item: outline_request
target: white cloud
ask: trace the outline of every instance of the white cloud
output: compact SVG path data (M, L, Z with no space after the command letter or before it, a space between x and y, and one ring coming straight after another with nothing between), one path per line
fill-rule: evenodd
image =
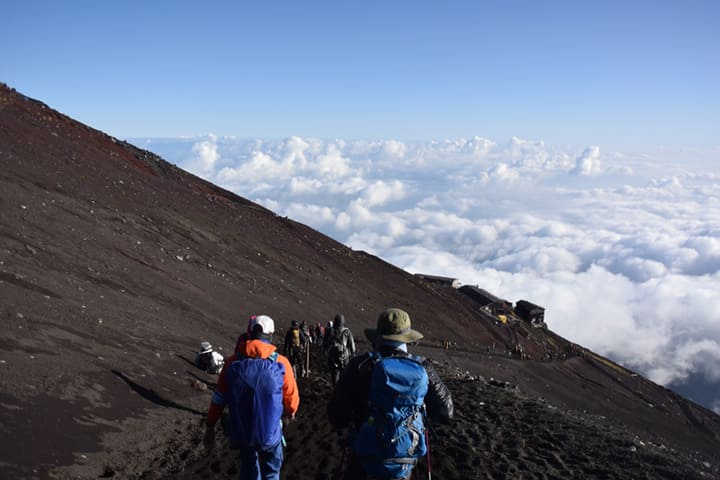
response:
M307 164L307 159L305 155L312 145L299 137L292 137L285 141L282 161L281 163L286 166L288 170L303 169Z
M716 383L720 381L720 342L714 340L702 339L689 339L678 345L674 346L673 352L674 364L670 367L663 365L659 366L660 372L653 374L652 370L650 374L659 379L660 383L667 383L677 378L687 377L690 373L699 371L709 380Z
M404 184L400 181L396 180L391 182L379 181L374 182L365 189L362 196L365 203L368 207L372 207L379 206L394 200L400 200L406 196Z
M566 337L667 384L698 373L710 380L720 380L720 238L720 179L712 164L673 162L646 156L602 152L596 145L577 151L557 149L540 142L514 138L502 144L480 137L429 142L322 140L294 137L280 141L223 139L211 136L197 141L191 152L187 142L168 147L180 165L273 210L314 227L357 249L369 251L407 270L456 277L466 284L476 284L512 301L524 298L547 307L546 315L551 328Z
M482 178L484 183L497 182L506 182L511 183L518 179L520 175L518 170L503 163L498 163L486 172Z
M393 140L383 141L382 144L380 154L384 160L402 160L405 155L406 151L406 147L404 143Z
M593 175L597 175L601 172L600 155L600 151L599 147L595 146L593 147L589 147L577 158L575 168L570 172L575 175L583 175L588 176Z
M316 192L322 188L323 184L320 180L316 179L300 177L293 177L290 181L290 194L304 194Z
M336 225L337 229L343 231L349 229L351 225L351 216L344 212L341 212L336 219Z
M197 142L192 145L192 151L195 156L193 159L191 168L200 175L206 175L213 172L217 162L220 157L217 148L217 137L211 133L207 139Z
M327 151L317 156L316 169L317 174L323 177L336 178L341 178L350 174L352 171L349 165L349 159L343 157L341 152L337 145L328 145Z
M286 205L283 210L284 214L296 221L307 224L314 224L317 226L335 223L336 217L332 209L326 206L319 205L297 204Z

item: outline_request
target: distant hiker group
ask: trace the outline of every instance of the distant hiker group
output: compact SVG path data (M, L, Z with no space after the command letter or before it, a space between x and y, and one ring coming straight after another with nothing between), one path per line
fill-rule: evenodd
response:
M208 452L215 447L215 428L225 408L229 410L228 434L231 446L240 449L240 479L245 480L279 480L284 456L283 424L294 420L300 401L296 377L308 376L310 345L321 347L334 388L327 409L329 422L337 429L349 428L347 456L343 455L341 470L337 477L347 480L379 479L386 480L408 480L419 458L429 457L427 418L447 421L454 415L451 394L430 362L408 352L408 344L418 341L424 335L412 329L409 315L403 310L392 308L381 312L375 329L365 329L365 335L372 344L371 352L356 356L355 341L343 315L338 313L325 329L320 323L313 328L293 320L285 335L282 356L271 342L276 327L273 319L266 315L251 316L247 331L238 338L234 353L221 363L217 385L210 402L203 441ZM214 353L209 342L202 342L200 354ZM209 374L213 369L203 368Z

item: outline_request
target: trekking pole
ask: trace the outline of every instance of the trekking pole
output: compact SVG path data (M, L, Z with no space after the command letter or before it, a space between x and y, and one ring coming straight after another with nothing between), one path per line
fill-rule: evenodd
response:
M430 443L429 438L430 438L429 433L429 429L425 429L426 445L427 455L426 453L427 465L427 469L428 473L427 476L428 480L432 480L431 467Z
M310 343L307 344L306 353L306 377L308 377L309 379L310 367Z
M344 473L344 466L346 457L347 447L344 447L342 451L341 460L339 465L336 471L336 474L335 478L342 478Z
M433 430L427 415L427 408L426 404L423 404L422 409L422 413L424 418L425 430L426 450L427 472L427 476L428 480L432 480L431 458L430 441L430 431Z

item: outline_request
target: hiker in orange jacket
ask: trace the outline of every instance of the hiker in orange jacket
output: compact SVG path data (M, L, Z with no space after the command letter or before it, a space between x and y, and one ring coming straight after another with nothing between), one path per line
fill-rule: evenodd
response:
M269 359L279 364L282 375L282 395L276 399L283 405L275 404L275 398L267 400L272 404L259 406L264 410L278 411L278 425L280 412L289 420L293 420L299 405L299 394L294 374L288 358L276 352L276 347L270 343L274 328L274 321L266 315L257 315L252 321L251 338L246 342L238 344L238 352L227 358L219 377L216 389L212 397L207 417L206 430L203 442L208 451L213 448L215 439L215 425L220 419L227 403L230 407L231 424L235 415L241 415L232 408L237 403L233 396L238 391L233 383L237 378L231 371L234 363L250 359ZM240 444L242 452L241 478L261 478L257 475L262 474L262 478L278 478L283 459L281 426L266 435L272 446L256 447ZM247 436L258 432L242 432ZM231 443L236 432L231 431Z

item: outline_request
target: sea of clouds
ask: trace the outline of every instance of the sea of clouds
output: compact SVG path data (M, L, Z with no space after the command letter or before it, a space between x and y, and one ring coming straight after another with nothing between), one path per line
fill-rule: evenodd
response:
M454 277L512 301L523 299L545 306L548 326L567 338L611 358L663 385L681 385L691 375L720 386L720 178L705 161L695 162L655 156L604 152L596 146L574 151L516 138L502 144L481 137L429 142L323 140L293 137L281 140L242 140L209 135L192 139L147 139L134 142L191 172L288 217L311 226L356 249L368 251L408 271ZM704 403L720 413L720 392Z

